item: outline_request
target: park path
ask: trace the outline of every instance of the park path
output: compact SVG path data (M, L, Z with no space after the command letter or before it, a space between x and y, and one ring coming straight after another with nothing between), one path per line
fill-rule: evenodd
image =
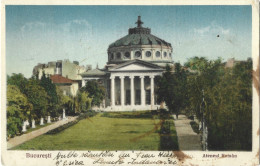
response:
M198 151L202 150L201 144L200 141L200 136L193 131L190 124L191 120L189 119L184 115L179 115L177 120L174 120L176 131L177 133L179 146L180 150L194 150Z
M47 126L39 129L20 136L16 136L16 137L10 139L7 143L7 149L10 149L25 142L30 140L41 135L46 133L51 130L63 125L69 122L76 120L77 116L75 117L67 117L67 119L58 121L53 123L53 124Z

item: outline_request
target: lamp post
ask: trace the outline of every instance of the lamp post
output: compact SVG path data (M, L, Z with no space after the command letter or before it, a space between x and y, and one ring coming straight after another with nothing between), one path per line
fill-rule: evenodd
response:
M208 132L205 116L205 108L206 104L204 98L204 90L202 90L202 100L200 110L201 108L200 112L202 113L202 123L201 127L202 133L202 145L203 151L207 151L207 142Z

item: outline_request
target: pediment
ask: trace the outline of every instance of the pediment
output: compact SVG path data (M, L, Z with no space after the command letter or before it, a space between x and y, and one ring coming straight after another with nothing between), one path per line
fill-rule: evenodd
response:
M117 69L119 71L126 71L141 70L153 70L156 68L152 68L152 67L139 64L131 64Z
M111 71L159 71L163 70L162 68L158 66L148 62L140 61L133 61L129 62L126 63L122 64L121 64L112 68L112 69L109 70Z

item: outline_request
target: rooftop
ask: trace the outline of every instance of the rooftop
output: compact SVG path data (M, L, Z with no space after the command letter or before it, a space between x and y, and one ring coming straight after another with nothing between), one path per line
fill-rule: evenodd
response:
M100 69L92 69L94 70L89 70L81 74L83 76L102 76L106 74L106 72L105 72Z
M74 82L72 80L64 77L60 75L53 75L49 77L51 78L49 79L51 79L53 83L58 84L71 84Z
M141 18L139 15L136 23L137 25L138 26L134 28L130 28L129 31L128 35L125 36L120 39L109 45L109 48L114 47L122 46L137 45L158 45L171 47L171 44L151 34L151 29L142 27L143 21L142 23Z

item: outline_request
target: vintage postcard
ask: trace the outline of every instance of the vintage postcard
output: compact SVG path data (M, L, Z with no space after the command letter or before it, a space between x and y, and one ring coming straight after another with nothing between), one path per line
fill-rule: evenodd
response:
M104 1L82 0L74 1L52 0L26 1L6 0L1 3L1 79L1 163L6 166L48 166L118 165L259 165L259 2L254 0L222 1L192 0L182 1L154 1L150 0L142 1L118 0Z

